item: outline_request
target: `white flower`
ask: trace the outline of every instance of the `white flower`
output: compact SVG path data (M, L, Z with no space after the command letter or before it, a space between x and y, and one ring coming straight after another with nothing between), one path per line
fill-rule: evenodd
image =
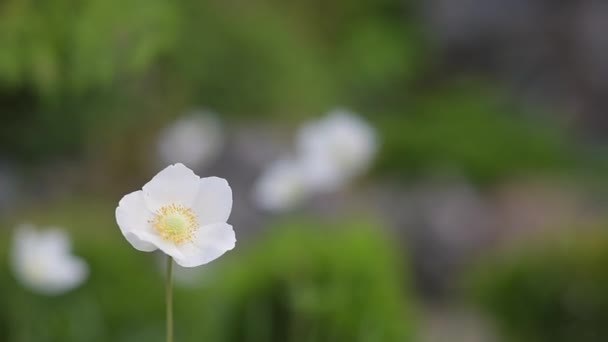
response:
M271 164L262 174L255 183L253 191L253 198L258 207L261 209L274 212L282 211L290 209L301 203L309 194L304 174L303 169L298 160L290 159L285 158L278 160Z
M363 172L366 171L376 153L378 147L375 130L365 121L351 112L343 109L337 109L329 113L326 117L305 126L300 130L297 139L298 154L309 185L316 191L323 192L333 191L342 186Z
M213 114L202 111L196 111L177 120L162 131L158 143L158 151L161 161L165 164L171 164L180 162L193 167L200 168L206 167L216 159L223 144L223 137L221 125L218 120Z
M179 163L167 167L159 173L140 190L124 196L120 201L116 211L117 222L123 234L133 247L141 251L149 252L159 249L174 259L182 267L193 267L208 263L234 248L236 240L232 226L226 223L232 208L232 191L226 180L216 177L200 178L184 165Z
M83 283L89 272L87 264L80 258L70 254L70 241L68 236L65 232L58 229L52 229L42 232L36 231L32 225L23 225L18 227L14 237L12 252L11 256L12 268L17 279L25 286L36 292L51 295L57 295L67 292Z

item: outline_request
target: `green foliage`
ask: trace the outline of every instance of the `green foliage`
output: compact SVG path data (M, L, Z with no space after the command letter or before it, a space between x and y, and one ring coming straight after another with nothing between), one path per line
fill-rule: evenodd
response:
M243 260L247 260L247 265L238 265L223 275L224 283L220 291L212 296L216 304L209 306L209 317L215 317L216 321L207 326L206 330L212 333L211 340L220 341L407 341L412 340L411 299L403 296L400 266L388 241L380 237L365 224L358 223L322 224L318 222L301 222L279 225L269 238L251 250ZM220 307L223 302L224 308L219 312L213 308Z
M128 126L132 119L162 115L173 116L190 107L204 105L227 115L264 115L284 118L316 115L336 105L363 102L372 106L385 103L384 93L396 83L404 84L419 68L418 36L412 28L412 16L401 8L403 3L397 0L318 3L271 3L259 0L237 5L225 1L109 0L76 1L58 0L35 2L24 0L8 0L0 5L0 110L12 120L0 129L1 153L21 159L37 159L87 150L87 143L106 146L109 139L96 139L112 129ZM162 108L162 114L150 109Z
M203 267L199 286L177 287L175 295L176 340L220 342L247 341L279 341L283 342L316 341L410 341L412 337L412 303L404 286L408 279L402 279L402 267L391 243L384 238L375 225L350 221L335 223L293 221L275 226L263 240L243 245L211 264ZM164 294L160 259L135 250L122 238L112 219L112 208L81 201L28 216L36 223L64 225L73 229L75 254L83 256L90 264L91 276L84 286L71 293L57 297L40 296L22 288L13 280L7 267L6 252L0 256L0 301L4 304L0 314L0 340L9 342L34 341L48 342L99 341L164 341ZM2 233L2 250L7 251L8 233Z
M522 249L490 259L472 274L471 291L474 302L493 318L508 340L522 342L595 342L608 340L608 327L605 322L608 315L608 273L606 267L608 260L608 235L603 232L562 236L563 240L551 238L547 241L533 243Z
M149 67L170 49L176 33L176 9L171 2L162 0L92 1L55 0L42 2L11 0L0 5L0 48L3 52L0 58L0 84L6 84L13 88L27 88L41 96L57 96L64 92L80 92L113 84L117 80L136 75Z
M0 5L0 105L4 123L0 129L0 153L15 159L37 161L55 156L78 155L90 151L99 157L115 153L114 146L136 135L141 140L149 138L159 125L186 109L203 105L225 115L262 117L299 122L307 117L318 115L336 106L347 106L369 115L371 123L379 126L383 147L379 170L400 175L416 175L447 167L479 181L492 181L517 173L563 167L572 162L572 152L563 147L567 144L558 130L525 119L520 110L500 105L499 91L482 84L457 84L441 79L430 89L419 89L418 83L425 83L432 65L414 14L408 3L396 0L321 1L295 2L256 0L237 5L224 1L94 0L83 3L72 0L55 0L39 3L23 0L8 0ZM391 113L394 117L381 117L381 113Z
M251 114L265 115L280 108L281 115L294 115L285 109L297 108L331 102L333 81L315 45L315 41L302 36L286 16L275 8L256 4L243 11L234 11L233 5L222 2L200 3L183 1L184 12L182 26L184 34L180 37L178 50L169 62L172 69L195 99L224 113Z
M572 166L574 159L574 152L565 135L557 127L533 121L518 109L501 104L499 93L480 84L458 82L415 99L411 103L401 116L379 119L383 141L383 153L380 158L379 169L388 172L404 174L427 174L435 170L447 169L461 173L481 182L495 181L505 177L520 173L551 170Z
M3 124L0 128L0 153L18 159L33 161L58 155L74 154L86 149L86 135L96 130L105 131L109 125L105 124L109 117L115 121L121 121L123 116L112 115L111 104L123 100L119 94L124 93L129 85L146 76L161 59L172 51L178 27L177 9L173 3L165 0L121 0L87 1L59 0L43 1L11 0L0 3L0 101Z

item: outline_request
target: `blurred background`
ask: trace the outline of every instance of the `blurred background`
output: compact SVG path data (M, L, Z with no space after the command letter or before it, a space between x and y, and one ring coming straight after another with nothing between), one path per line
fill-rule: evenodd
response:
M176 340L218 342L255 341L297 342L334 341L492 342L497 341L608 341L608 193L606 148L608 123L608 3L603 1L493 0L338 0L334 1L54 0L3 0L0 7L0 341L164 341L163 263L160 254L138 252L122 237L113 214L122 195L137 190L169 163L183 162L201 176L226 177L234 192L234 206L230 220L238 239L237 248L210 265L176 271ZM78 286L55 296L25 287L14 274L14 230L21 223L61 228L70 233L72 252L88 264L89 274ZM368 133L337 135L338 154L346 150L360 165L324 191L305 192L298 165L280 162L297 158L304 127L320 126L337 112L345 113ZM312 134L312 141L324 141L326 133Z

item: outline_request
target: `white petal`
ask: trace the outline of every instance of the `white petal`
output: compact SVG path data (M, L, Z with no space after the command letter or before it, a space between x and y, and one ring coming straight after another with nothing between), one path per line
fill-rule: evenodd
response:
M198 190L198 194L192 205L192 207L198 217L198 222L201 226L216 223L226 222L231 212L233 200L232 197L232 191L229 185L225 179L216 177L208 177L200 179Z
M183 267L196 267L210 262L221 256L226 252L234 248L236 241L235 234L231 225L224 223L218 223L200 227L196 234L193 242L179 246L178 247L183 255L181 258L175 258L176 263Z
M176 257L182 257L181 253L172 242L164 240L159 236L149 222L153 218L154 214L146 206L144 200L144 196L142 191L137 191L123 197L119 203L116 213L116 218L119 226L123 234L133 247L141 251L148 252L160 249L166 254Z
M299 156L306 169L305 174L312 189L319 192L327 192L336 190L345 185L352 179L366 170L369 166L377 150L377 139L373 127L352 112L342 109L338 109L331 112L324 118L305 126L300 130L297 143Z
M127 233L123 233L124 236L129 243L136 249L140 251L146 252L150 252L154 251L158 249L158 247L151 243L140 239L136 234L129 232L125 232Z
M82 283L87 277L89 273L89 268L87 263L81 258L72 256L66 264L67 268L67 273L65 274L66 284L70 284L70 287L74 287Z
M138 231L151 233L151 229L149 221L153 216L153 213L145 206L143 191L140 190L126 195L120 200L119 205L116 210L116 219L121 231L129 243L135 248L141 251L149 252L157 249L156 246L148 242L143 241L136 236L133 232Z
M341 168L329 154L325 153L303 153L300 157L300 165L302 169L303 181L308 189L313 192L324 193L333 192L345 184L351 176Z
M329 114L326 120L326 129L335 153L339 156L338 159L344 168L351 168L355 171L360 171L365 168L371 161L377 149L377 138L374 128L360 117L351 112L344 110L335 110Z
M170 241L164 240L159 236L155 233L144 232L140 231L133 231L132 234L141 241L153 245L159 249L166 254L174 258L178 258L183 257L182 253L174 243Z
M71 248L71 243L68 234L64 231L57 228L52 228L47 230L41 231L37 233L38 245L39 252L42 254L50 255L52 254L57 255L61 255L67 253Z
M16 231L11 262L16 278L25 286L37 292L47 294L60 294L68 291L80 285L88 275L88 266L83 260L70 254L70 243L69 236L63 231L55 229L37 233L32 227L21 227Z
M220 123L215 114L205 111L195 111L185 116L180 118L163 130L158 143L160 159L166 163L174 163L181 162L191 166L199 167L205 167L215 160L219 153L223 142L223 136Z
M178 163L170 166L161 171L150 181L143 187L144 199L147 207L152 211L157 211L160 207L171 204L180 204L188 207L192 204L198 192L199 177L191 170L182 164Z
M88 265L80 258L70 255L66 255L53 262L46 266L46 275L44 281L38 284L33 284L31 285L36 286L39 291L49 294L61 294L73 289L82 283L88 277Z
M298 205L309 196L309 189L305 183L304 170L300 162L289 158L284 158L271 163L258 179L255 184L253 190L253 199L258 207L264 210L276 212L292 209Z

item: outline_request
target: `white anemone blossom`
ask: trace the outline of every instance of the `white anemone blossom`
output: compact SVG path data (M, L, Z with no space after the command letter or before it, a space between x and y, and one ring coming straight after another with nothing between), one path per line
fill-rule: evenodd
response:
M377 137L374 128L356 114L344 109L337 109L332 111L325 117L304 126L299 132L297 138L297 151L309 186L317 192L325 192L334 191L368 169L378 149Z
M294 207L300 203L309 195L303 168L296 159L283 158L271 163L263 172L254 185L253 194L253 199L260 209L273 212L283 211Z
M236 240L232 226L226 223L232 208L232 190L225 179L214 177L201 178L183 164L178 163L167 167L151 179L141 190L125 195L120 201L116 211L116 219L122 233L131 245L140 251L149 252L159 249L174 259L182 267L193 267L208 263L234 248Z
M71 254L70 238L64 231L54 228L43 231L36 231L32 225L22 225L17 228L14 237L11 256L12 269L17 280L26 287L36 292L49 295L57 295L65 293L75 288L84 282L89 272L88 265L82 259Z
M223 136L221 124L214 114L206 111L194 111L178 119L163 130L160 135L158 142L158 153L161 161L165 164L182 163L197 168L204 168L213 162L218 156L223 144Z

